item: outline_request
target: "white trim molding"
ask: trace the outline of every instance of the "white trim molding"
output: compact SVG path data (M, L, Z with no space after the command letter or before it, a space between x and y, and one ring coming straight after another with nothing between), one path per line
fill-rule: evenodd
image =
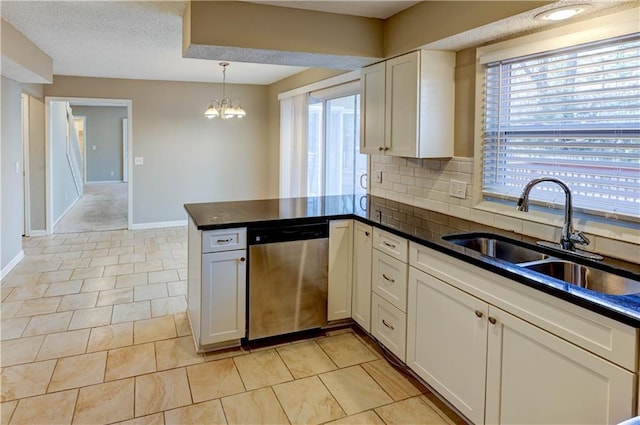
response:
M131 224L130 230L142 230L160 228L187 226L188 223L187 220L178 220L174 221L156 222L143 223Z
M0 280L7 276L16 265L25 257L24 252L22 249L5 267L0 270Z

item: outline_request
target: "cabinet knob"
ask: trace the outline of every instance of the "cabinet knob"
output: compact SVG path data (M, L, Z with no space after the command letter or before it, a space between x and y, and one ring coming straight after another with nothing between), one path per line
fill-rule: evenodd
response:
M378 148L379 151L383 151L385 148L381 146L381 147Z
M483 317L483 312L482 312L478 310L476 310L475 313L475 315L479 318Z
M493 317L490 316L488 319L489 322L494 325L497 323L497 320Z
M370 236L370 232L366 231L365 232L365 236Z
M382 150L387 151L391 148L387 147L383 147L385 148Z
M245 262L246 261L245 257L241 257L240 260L241 262Z
M389 324L383 319L382 322L384 326L392 330L394 330L394 327L393 326Z

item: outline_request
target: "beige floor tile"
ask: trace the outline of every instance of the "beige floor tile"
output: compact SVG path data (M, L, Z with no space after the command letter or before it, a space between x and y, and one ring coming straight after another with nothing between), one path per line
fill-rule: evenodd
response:
M224 359L230 358L242 355L249 354L251 351L240 346L236 346L238 347L234 347L218 351L213 351L205 353L205 361L207 362Z
M2 288L11 287L26 285L32 285L36 284L39 280L41 273L30 273L16 274L12 274L6 277L2 282Z
M178 281L174 282L169 282L165 285L167 285L168 295L171 297L181 295L187 295L187 282L185 281Z
M322 373L337 369L336 366L316 343L315 341L306 341L297 343L278 348L278 352L293 376L297 379Z
M7 319L2 314L1 327L0 334L1 340L7 340L17 338L21 336L31 319L28 317Z
M86 292L88 293L83 293L68 295L64 295L58 308L58 311L65 311L92 308L96 306L98 296L98 292Z
M150 284L157 283L170 282L180 280L178 275L177 270L165 270L162 271L149 272L148 277Z
M165 425L203 424L227 424L224 413L220 400L214 400L206 402L192 405L167 411L165 413Z
M389 403L393 401L385 391L359 366L353 366L347 368L322 374L320 377L326 386L347 414L350 415L374 408Z
M341 368L369 361L376 360L377 357L352 333L345 333L333 336L318 339L317 342L337 366Z
M19 402L16 400L8 402L2 403L0 405L0 425L8 425L16 406Z
M134 263L141 263L146 261L146 257L144 253L126 253L128 254L123 254L119 256L119 263L121 264ZM131 247L124 247L126 248L121 248L123 249L130 250Z
M115 288L116 276L104 276L99 278L93 278L85 279L82 287L81 292L90 292L111 290L111 289Z
M163 298L151 300L151 311L153 317L157 317L167 315L172 315L186 312L187 304L185 296L177 296L173 297Z
M150 300L160 298L164 298L168 297L168 293L167 288L165 283L158 284L150 284L146 285L138 286L134 288L134 300L139 301Z
M96 353L86 354L58 359L50 384L48 388L48 392L52 392L102 383L104 379L105 369L105 365L107 356L107 352L98 352Z
M128 346L133 344L133 322L126 322L120 324L110 325L92 328L87 347L87 352L101 351Z
M425 394L422 394L419 398L428 406L442 417L448 425L467 425L467 422L465 421L456 413L448 406L441 401L437 396L429 392Z
M51 283L43 296L48 297L59 296L71 294L75 294L79 292L83 284L83 280L71 280L71 281Z
M32 317L29 323L23 333L23 337L48 334L61 332L67 330L68 327L72 318L72 311L58 313L48 314Z
M317 424L343 417L346 414L317 376L311 376L311 377L300 379L282 384L274 385L273 389L291 423L300 424Z
M271 388L264 388L223 398L221 401L229 424L247 425L264 424L287 424L288 420L275 395Z
M106 306L104 307L100 307L75 311L74 310L72 319L68 329L71 330L101 326L103 326L111 323L112 315L112 306Z
M17 301L21 300L41 298L49 287L49 284L38 284L34 285L30 285L26 286L15 287L11 293L6 299L6 301Z
M247 389L249 390L272 385L292 380L293 376L289 372L287 368L274 349L249 354L244 356L235 357L234 361L242 379Z
M193 400L195 403L227 396L245 391L243 383L232 359L225 359L187 367L187 372Z
M88 250L82 251L81 257L84 258L88 257L92 258L99 257L108 256L108 249L97 249L93 250Z
M75 413L73 419L73 424L88 424L92 425L105 424L130 419L134 417L134 379L130 378L82 388L80 388Z
M156 371L155 345L152 343L138 345L114 349L109 351L107 361L107 365L105 375L105 381L109 381L148 373Z
M104 256L106 257L101 257L91 258L90 261L90 265L93 267L106 266L117 265L118 263L118 256Z
M41 424L70 424L72 419L78 390L69 390L20 400L11 420L11 425L17 425L22 424L26 425Z
M104 267L101 266L97 267L91 267L79 268L74 270L72 276L71 274L71 279L99 278L103 276Z
M119 289L115 289L100 291L97 302L97 306L111 305L129 303L133 302L133 294L134 296L133 288L123 288Z
M0 378L1 401L3 402L16 399L28 397L45 393L56 364L55 360L31 363L3 368Z
M361 365L388 394L396 401L419 395L423 392L423 387L417 381L408 378L403 375L392 366L385 359L381 359L376 361L365 363Z
M116 288L130 287L134 287L140 285L146 285L148 282L147 277L147 273L138 273L134 274L128 274L118 275L116 279Z
M77 355L85 353L90 331L89 329L82 329L84 330L79 330L47 335L38 354L37 359L39 361L57 358Z
M145 416L144 416L126 421L120 422L120 425L165 425L164 416L163 412Z
M89 267L92 258L72 258L64 260L58 270L63 270Z
M376 413L382 418L385 423L389 425L412 424L416 423L434 425L448 425L448 421L439 414L418 397L414 397L391 404L387 406L383 406L375 409Z
M149 301L144 301L140 302L114 305L113 310L112 323L118 323L130 321L142 320L151 318L151 310Z
M15 302L5 302L0 305L0 311L2 319L7 319L15 317L22 307L24 301L17 301ZM22 317L27 317L26 315Z
M110 276L114 277L122 275L132 274L134 272L134 268L133 264L116 264L114 265L110 265L105 267L105 272L104 270L103 276Z
M20 307L14 317L25 317L53 313L56 311L61 300L61 297L47 297L49 298L31 299L22 301Z
M40 283L50 283L55 282L66 281L71 280L71 276L73 271L74 270L70 269L69 270L55 271L46 272L42 273L38 281Z
M192 335L190 324L186 313L182 313L174 315L177 333L178 337Z
M96 248L96 243L80 243L80 241L77 242L79 243L73 243L70 248L70 251L80 251L94 249Z
M141 376L135 378L135 416L141 416L191 404L191 397L186 372L184 368L170 370Z
M358 414L327 423L327 425L385 425L384 421L373 411L369 411L363 412Z
M173 339L155 342L157 363L158 370L163 370L200 363L204 363L204 355L197 353L195 347L192 336L187 336Z
M36 259L37 256L30 258L25 258L19 265L15 267L13 271L16 273L27 273L42 272L42 275L52 273L56 273L59 267L63 262L59 260L43 260L41 261ZM46 283L46 281L43 281L41 275L40 283ZM60 274L70 274L70 270L68 273L66 271ZM69 280L67 279L61 279L64 280Z
M175 322L173 316L163 316L163 317L148 319L134 322L134 343L137 344L173 338L177 337Z
M166 270L184 268L182 267L187 267L187 263L186 259L163 259L162 262L163 268Z
M162 260L153 260L151 261L138 262L134 263L134 273L148 272L159 271L163 270Z
M33 337L14 339L2 342L0 349L1 354L0 359L0 365L3 367L32 362L34 361L45 337L43 336L37 336Z

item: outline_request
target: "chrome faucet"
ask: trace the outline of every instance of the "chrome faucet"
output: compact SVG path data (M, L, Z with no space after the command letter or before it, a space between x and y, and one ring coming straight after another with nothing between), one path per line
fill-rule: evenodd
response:
M565 194L565 199L564 222L559 246L542 242L538 244L552 248L567 251L571 251L580 255L595 259L603 259L600 256L575 249L575 244L586 245L590 243L589 239L580 231L576 231L573 227L573 215L572 196L569 186L559 179L548 177L542 177L531 180L525 187L517 203L516 209L520 211L527 212L528 210L529 194L533 187L538 184L544 182L551 182L555 183L561 187Z

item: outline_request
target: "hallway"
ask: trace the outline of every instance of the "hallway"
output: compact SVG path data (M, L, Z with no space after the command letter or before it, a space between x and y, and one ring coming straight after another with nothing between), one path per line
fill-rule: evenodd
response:
M115 230L128 228L128 183L85 183L84 188L84 195L60 220L54 227L54 233L73 233L91 231Z

